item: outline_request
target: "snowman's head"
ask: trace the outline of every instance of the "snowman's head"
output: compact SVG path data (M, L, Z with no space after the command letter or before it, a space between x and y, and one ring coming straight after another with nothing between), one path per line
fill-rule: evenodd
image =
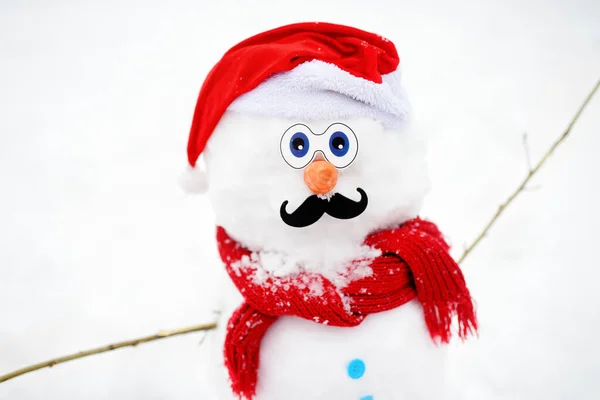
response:
M284 254L296 263L327 265L335 265L360 256L364 249L361 245L367 235L375 231L391 227L416 217L429 186L425 161L425 147L422 135L410 127L408 102L400 84L399 72L395 69L379 75L379 82L359 77L333 64L317 59L302 63L289 70L273 74L252 89L236 97L226 108L207 141L203 152L208 182L208 193L219 225L233 238L252 250ZM245 77L243 73L238 79L243 83Z

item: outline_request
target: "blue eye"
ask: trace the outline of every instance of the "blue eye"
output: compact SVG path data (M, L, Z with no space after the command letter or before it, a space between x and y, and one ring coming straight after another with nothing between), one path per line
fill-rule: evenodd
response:
M338 157L342 157L348 153L350 147L350 143L346 134L340 131L336 131L331 135L329 143L330 149L333 154Z
M301 132L297 132L291 137L290 142L290 150L293 155L298 158L302 158L308 153L309 147L309 141L306 135Z

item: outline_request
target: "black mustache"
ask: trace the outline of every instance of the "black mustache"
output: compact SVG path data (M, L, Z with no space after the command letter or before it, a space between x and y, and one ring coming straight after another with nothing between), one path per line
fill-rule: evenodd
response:
M286 212L287 200L282 203L280 210L281 219L288 225L299 228L311 225L316 222L325 214L338 219L352 219L363 213L367 207L368 203L368 198L366 192L360 188L357 189L361 196L360 201L356 202L338 193L334 194L329 200L320 198L316 195L309 196L292 214Z

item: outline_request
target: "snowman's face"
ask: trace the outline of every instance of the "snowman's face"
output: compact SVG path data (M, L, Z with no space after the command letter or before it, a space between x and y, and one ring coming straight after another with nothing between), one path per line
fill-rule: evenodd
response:
M213 133L205 151L210 197L218 224L226 229L231 236L252 250L285 254L296 262L334 267L339 264L360 256L362 242L369 233L396 225L416 217L429 184L426 170L424 140L411 130L387 130L377 121L365 118L336 121L301 121L241 114L227 111Z

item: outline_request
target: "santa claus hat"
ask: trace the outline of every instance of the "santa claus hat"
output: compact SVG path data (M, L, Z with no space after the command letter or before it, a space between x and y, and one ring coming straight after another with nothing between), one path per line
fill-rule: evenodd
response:
M387 127L401 126L408 118L409 106L401 86L398 68L399 58L394 44L381 36L351 27L327 23L313 22L292 24L261 33L245 40L230 49L212 69L201 87L194 114L187 147L189 170L181 183L188 192L204 192L207 187L205 174L196 164L218 122L228 109L244 113L308 120L345 118L366 116L379 120Z

